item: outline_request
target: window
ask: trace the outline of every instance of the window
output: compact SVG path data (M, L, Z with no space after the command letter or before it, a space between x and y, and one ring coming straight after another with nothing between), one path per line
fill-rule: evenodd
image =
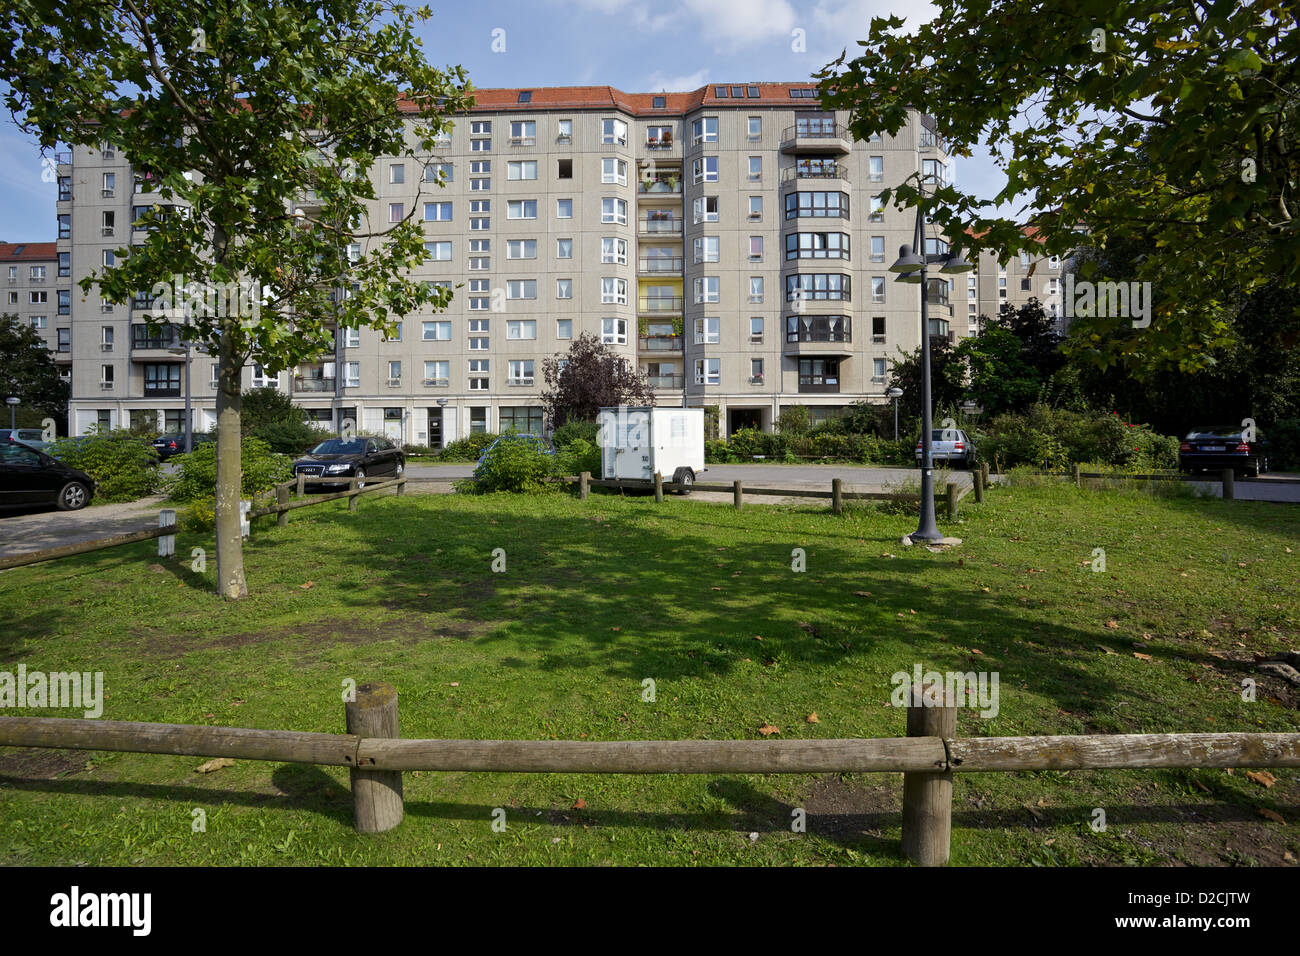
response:
M869 182L883 182L884 177L883 160L883 156L869 156Z
M507 283L507 299L537 299L537 280L533 279L528 280L509 280Z
M763 196L749 196L748 217L750 221L758 221L762 219L763 209Z
M557 121L557 142L564 143L572 143L572 119L561 119Z
M70 329L66 328L56 329L57 343L57 351L61 353L65 353L70 351Z
M716 344L720 342L720 317L705 317L694 320L694 344Z
M750 276L749 297L750 303L759 303L763 302L764 296L764 277L760 276Z
M1060 256L1054 255L1048 258L1049 269L1056 270L1060 268Z
M695 359L694 366L694 379L696 385L720 385L720 366L721 360L717 358Z
M602 124L602 143L627 146L627 132L628 128L626 122L616 119L603 119Z
M450 202L430 202L424 204L424 221L452 221L453 216L452 212L453 204Z
M572 171L573 167L573 163L572 159L559 159L557 162L557 178L562 179L572 179L573 175Z
M851 325L849 315L787 315L786 320L786 333L788 342L851 342Z
M750 378L749 380L751 384L762 384L764 379L764 360L761 358L751 358L750 363Z
M835 131L835 122L833 114L814 114L797 116L795 128L797 137L819 137L833 135Z
M1049 295L1058 295L1060 292L1060 278L1052 277L1047 280L1047 291Z
M606 277L601 279L601 303L606 304L627 304L627 281L623 279Z
M70 223L71 214L57 214L57 220L58 230L57 239L69 239L71 226Z
M360 243L351 243L346 247L346 252L349 262L355 263L360 260L362 251Z
M144 365L144 390L146 397L152 396L176 396L180 395L182 365L178 363L159 363Z
M560 259L571 259L573 256L573 240L570 238L561 238L557 240L557 247L556 256Z
M556 339L568 340L572 338L572 319L558 319L556 322Z
M401 163L395 163L390 166L390 184L403 184L405 181L405 166Z
M489 409L486 407L470 407L470 434L485 433L488 427L488 419ZM482 387L486 388L486 384Z
M424 246L427 259L438 261L450 261L452 258L452 242L448 241L440 241L438 242L425 242Z
M718 119L714 117L705 117L693 122L692 127L694 144L718 141Z
M602 253L601 258L602 263L627 264L628 242L623 239L606 237L601 240Z
M111 172L104 172L102 179L102 187L101 194L103 198L113 198L115 191L115 173Z
M113 237L115 234L115 212L111 211L103 211L102 216L101 236L106 237Z
M797 218L849 218L849 197L847 193L838 191L801 191L787 193L785 200L785 216L787 220Z
M879 195L870 197L869 221L874 222L883 222L884 218L884 207L883 198Z
M394 323L394 331L391 337L381 333L381 341L386 342L392 341L399 342L402 340L402 321L398 321Z
M648 148L653 149L667 149L672 147L674 136L672 126L662 125L653 125L648 127L646 139Z
M941 161L932 159L923 159L922 164L922 174L923 182L936 186L943 186L947 184L947 171L945 166Z
M786 260L799 258L850 258L850 244L849 235L842 233L810 233L800 232L786 235Z
M507 218L512 220L533 219L537 218L537 200L514 200L507 203Z
M102 263L104 267L113 267L115 260L115 254L113 250L106 250L108 249L102 251Z
M57 275L60 277L66 277L70 276L70 252L58 252L58 262Z
M504 433L512 431L521 434L528 434L541 435L543 430L543 409L539 406L531 407L504 407L499 410L500 418L500 431Z
M44 304L48 302L48 292L43 290L35 290L29 292L29 304Z
M627 161L615 158L603 158L601 180L602 184L612 184L627 185Z
M882 316L876 316L872 318L872 344L884 344L886 341L886 319Z
M507 384L513 386L530 386L534 384L534 360L529 359L525 360L508 360L508 375Z
M760 316L750 318L750 341L753 343L762 343L764 336L765 319Z
M471 174L470 185L471 191L485 191L490 189L490 182L491 160L475 161L470 163L470 170Z
M423 178L425 182L444 183L449 183L454 181L454 168L452 163L431 163L425 166Z
M602 210L601 219L602 223L608 223L627 224L627 202L621 199L613 198L602 198Z
M750 182L762 181L762 156L748 156L748 178Z
M694 263L715 262L720 261L720 238L715 236L707 236L694 239Z
M703 222L719 222L719 196L706 196L693 200L694 220L696 224Z
M348 328L344 330L344 348L356 348L360 346L360 329Z
M470 335L468 339L468 349L472 351L487 351L490 346L490 340L486 334L489 330L489 319L471 319L468 324L468 331Z
M693 164L694 183L713 182L718 182L718 157L713 156L696 159Z
M29 279L33 281L44 281L46 277L46 266L33 266L29 267Z
M839 380L838 371L839 361L834 359L799 359L799 384L801 388L810 387L832 391L838 391Z
M627 320L622 318L602 318L602 344L610 344L625 345L627 341Z
M1032 280L1026 277L1021 279L1020 282L1021 291L1031 291L1032 287Z
M58 190L57 201L72 201L71 176L57 176L57 188Z
M512 121L510 126L511 146L528 146L535 145L536 139L536 121ZM531 100L531 91L527 94ZM527 102L525 99L519 102Z
M1007 278L1004 276L998 278L999 288L999 298L1003 299L1007 299Z
M701 277L694 280L695 303L716 303L720 301L720 279L716 277Z
M662 109L666 108L666 97L662 96L656 96L652 98L652 109Z
M400 386L401 382L402 373L400 360L390 360L387 364L388 369L387 384L390 388Z
M728 98L729 95L727 86L717 86L715 89L715 96L718 98Z
M39 330L43 330L47 328L47 316L30 316L30 326L35 329ZM17 294L13 292L13 297L16 298Z
M433 360L424 362L424 386L445 386L449 385L450 365L449 360Z
M401 222L404 218L404 203L389 203L389 223L396 223Z
M747 122L747 130L748 140L752 142L760 140L762 132L762 119L758 116L749 116Z
M871 238L871 262L884 262L885 258L885 237L873 235Z
M785 281L786 301L819 301L832 300L849 301L851 297L851 277L845 274L825 273L803 273L787 276Z
M535 340L537 336L537 320L507 320L507 340Z
M557 299L570 299L573 297L572 284L572 279L568 278L557 279L556 294Z
M449 341L451 337L451 321L423 321L422 326L422 341Z
M471 151L482 152L491 150L491 141L490 137L492 124L490 121L476 121L471 123Z
M469 371L469 379L468 388L472 391L487 391L489 387L489 381L487 377L490 369L489 360L485 359L472 359L468 361ZM483 409L484 421L480 431L486 431L486 409ZM473 425L470 430L473 431Z
M478 257L470 256L468 263L468 267L470 271L483 271L490 269L490 256L484 256Z
M871 302L875 303L885 303L885 277L874 276L871 278L872 296Z
M486 311L490 310L489 279L473 279L468 281L470 294L468 301L468 310L473 311Z
M883 358L873 358L873 366L872 379L873 383L884 383L886 376L886 360Z
M534 180L538 179L538 161L512 161L507 163L507 181Z
M571 219L573 216L573 199L556 199L556 217L559 219Z
M101 388L106 389L112 389L114 382L114 365L101 365Z
M749 262L756 262L761 261L763 257L763 236L749 236Z
M1031 253L1023 250L1019 255L1020 260L1020 264L1023 269L1027 269L1030 267L1032 258Z
M537 241L532 239L526 240L507 240L507 259L533 259L537 258Z

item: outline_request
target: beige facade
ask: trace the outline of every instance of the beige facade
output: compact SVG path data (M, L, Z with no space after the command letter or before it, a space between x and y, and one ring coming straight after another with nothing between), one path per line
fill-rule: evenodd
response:
M919 287L896 283L887 270L902 244L912 242L914 213L889 208L873 213L873 196L919 168L947 177L951 165L941 143L915 112L895 137L856 143L845 131L846 115L821 111L808 83L705 87L690 94L626 94L608 87L476 91L477 107L462 118L428 163L386 158L376 163L372 225L415 212L426 233L430 256L414 278L452 284L455 297L446 313L406 315L393 341L368 330L338 335L334 352L274 379L247 368L244 385L277 384L324 424L352 418L360 429L418 445L447 443L472 431L540 428L543 359L564 351L572 338L590 331L649 374L660 404L719 407L724 432L747 425L770 429L784 406L807 405L817 416L834 414L855 400L883 401L889 358L920 344ZM72 430L78 434L97 423L124 425L141 412L157 412L162 425L181 427L184 359L147 334L135 307L111 306L77 291L72 297ZM147 183L135 183L126 158L80 148L58 170L68 184L58 249L70 255L72 277L81 277L131 240L135 208L151 203ZM954 340L967 334L965 276L956 276L949 307L934 293L930 314ZM196 429L214 422L213 358L197 353L192 364Z
M1003 303L1017 309L1027 304L1031 298L1037 298L1046 313L1056 319L1058 331L1064 333L1068 323L1063 314L1064 270L1069 261L1058 257L1049 257L1030 252L1019 252L1001 263L993 252L984 252L979 256L976 271L959 277L955 307L967 311L966 319L972 335L979 329L979 316L996 319Z
M68 350L70 318L70 278L61 271L55 242L26 243L0 242L0 281L3 291L3 302L0 312L17 316L22 323L35 329L55 357L64 378L71 375L71 356ZM65 347L60 350L61 340Z

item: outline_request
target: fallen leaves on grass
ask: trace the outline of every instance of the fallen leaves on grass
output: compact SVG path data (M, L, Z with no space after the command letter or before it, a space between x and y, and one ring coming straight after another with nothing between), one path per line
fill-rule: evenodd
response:
M1275 811L1267 808L1260 808L1259 813L1262 817L1281 824L1286 824L1285 818Z
M204 763L195 769L195 773L201 773L206 774L228 767L235 765L235 761L229 758L215 758Z
M571 808L575 810L581 810L586 809L587 805L583 798L578 798L575 803Z
M811 712L805 719L807 723L820 723L819 718L816 712Z
M764 736L769 736L780 733L779 728L765 721L761 727L757 731Z
M1153 659L1151 655L1138 652L1133 652L1133 656L1138 659L1146 661L1150 661Z
M314 581L310 580L298 587L303 590L308 590L314 587Z
M1109 620L1105 623L1105 627L1109 629L1116 629L1120 626L1117 621L1112 619L1113 620Z
M1276 777L1267 771L1247 771L1245 775L1249 779L1267 788L1271 788L1276 782Z

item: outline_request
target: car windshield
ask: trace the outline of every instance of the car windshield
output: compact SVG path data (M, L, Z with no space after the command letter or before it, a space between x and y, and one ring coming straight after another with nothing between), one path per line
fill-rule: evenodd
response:
M365 439L329 439L319 444L312 450L312 454L364 454L366 447Z
M932 432L932 442L943 441L957 441L962 440L962 433L957 430L934 429Z
M1228 437L1239 438L1244 434L1241 426L1198 426L1188 433L1187 438L1192 439L1211 437Z

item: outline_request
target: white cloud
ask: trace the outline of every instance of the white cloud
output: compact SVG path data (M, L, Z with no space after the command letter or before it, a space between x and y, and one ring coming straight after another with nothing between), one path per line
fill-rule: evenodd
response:
M693 73L669 77L659 71L650 74L644 85L645 91L657 93L662 91L671 92L688 92L693 91L707 84L712 78L712 71L707 68L703 68Z
M753 46L780 37L788 38L792 29L797 25L796 15L788 0L682 0L681 5L684 12L696 21L691 28L700 31L699 39L703 42L711 42L715 51L733 53L744 47Z

